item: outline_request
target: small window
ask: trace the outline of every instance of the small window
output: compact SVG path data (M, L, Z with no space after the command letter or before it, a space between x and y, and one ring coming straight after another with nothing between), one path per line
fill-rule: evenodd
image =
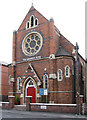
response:
M36 18L35 23L35 27L38 23L38 20Z
M32 15L31 20L31 27L35 26L34 25L34 17Z
M48 88L48 75L45 74L44 77L44 88Z
M29 21L27 21L26 25L26 29L29 29L30 25Z
M34 85L32 80L29 81L29 86L32 85Z
M27 22L27 30L29 27L29 22Z
M18 86L17 84L18 88L18 91L22 90L21 89L20 82L21 84L21 78L19 76L17 79Z
M62 70L59 69L58 72L58 81L62 81Z
M65 75L66 77L70 77L70 70L69 66L66 66L65 69Z

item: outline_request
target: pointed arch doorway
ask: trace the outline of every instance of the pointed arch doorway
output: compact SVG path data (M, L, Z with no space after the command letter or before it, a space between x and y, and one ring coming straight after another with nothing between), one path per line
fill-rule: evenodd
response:
M26 86L26 96L32 96L32 103L35 103L36 101L36 89L34 84L32 80L29 80L29 81Z
M36 103L36 97L37 89L35 81L32 77L29 77L25 80L24 84L23 88L24 88L23 92L24 90L24 103L26 102L25 98L26 100L26 96L32 96L32 101L30 102L35 103Z

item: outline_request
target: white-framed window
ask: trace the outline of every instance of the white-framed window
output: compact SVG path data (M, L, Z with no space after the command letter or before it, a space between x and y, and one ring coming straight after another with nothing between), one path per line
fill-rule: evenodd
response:
M36 17L35 22L35 26L39 25L38 24L38 19Z
M35 20L33 15L32 15L30 20L31 22L31 27L34 27L34 20Z
M17 80L17 89L19 93L21 90L21 85L20 87L21 81L21 77L18 77Z
M29 29L30 27L30 22L28 20L26 24L26 29Z
M66 77L70 77L70 68L67 64L67 66L65 66L65 75Z
M60 68L58 71L58 81L62 81L62 70Z
M37 18L33 15L31 15L29 19L26 23L26 29L28 29L38 26L38 18Z
M46 73L44 76L44 88L48 88L48 75Z

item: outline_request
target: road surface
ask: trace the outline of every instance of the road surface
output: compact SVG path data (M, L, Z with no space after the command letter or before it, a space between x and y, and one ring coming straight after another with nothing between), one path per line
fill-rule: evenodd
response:
M59 113L55 113L51 112L53 113L49 112L29 112L31 111L27 112L29 111L24 111L10 110L0 110L0 119L2 116L3 119L1 120L5 120L5 118L8 120L17 120L17 118L19 118L25 120L29 119L30 120L41 120L39 119L44 120L42 119L49 120L87 120L87 116L85 115L81 115L71 114Z

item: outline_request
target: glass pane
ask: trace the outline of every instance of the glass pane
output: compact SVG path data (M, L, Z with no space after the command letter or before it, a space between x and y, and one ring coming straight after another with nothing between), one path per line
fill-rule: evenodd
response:
M37 45L35 49L38 50L39 48Z
M30 39L28 37L27 42L30 42Z
M40 37L36 36L35 39L38 40L39 38Z
M28 45L27 42L25 46L27 49Z
M68 76L68 67L66 67L66 76Z
M30 48L29 49L28 47L27 52L30 52Z
M31 81L30 80L29 85L33 85L33 82Z
M61 79L61 76L59 76L59 79Z
M38 41L37 44L40 45L40 41Z
M34 53L34 49L32 49L31 52Z
M35 25L37 25L37 18L35 21Z
M33 27L33 23L34 19L32 15L31 20L31 27Z
M30 45L31 48L35 47L36 43L36 41L32 41L31 40Z
M61 74L62 76L62 74L60 70L59 71L59 80L63 79L62 78Z
M34 39L34 35L32 35L31 37L32 41Z
M29 21L27 24L27 28L29 28Z
M48 80L47 75L44 76L45 80L45 88L47 88L48 84Z
M19 91L20 89L20 77L19 79Z
M47 88L47 82L45 85L45 88Z

